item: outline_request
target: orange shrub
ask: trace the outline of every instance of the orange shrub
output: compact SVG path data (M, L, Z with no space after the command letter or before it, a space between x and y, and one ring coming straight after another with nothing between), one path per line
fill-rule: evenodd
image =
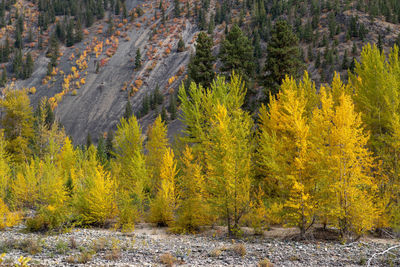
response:
M143 81L139 79L135 81L135 84L137 88L140 88L142 86L143 82Z

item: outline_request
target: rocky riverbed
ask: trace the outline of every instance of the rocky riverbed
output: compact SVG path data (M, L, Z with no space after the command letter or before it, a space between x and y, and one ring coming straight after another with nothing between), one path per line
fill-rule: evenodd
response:
M124 233L107 229L75 229L63 234L51 235L24 233L23 228L16 228L0 232L0 253L6 253L2 258L2 266L14 266L20 257L31 258L28 266L197 266L343 266L359 266L366 265L368 260L374 255L396 245L397 240L386 240L367 238L348 244L341 244L337 241L333 242L312 240L306 241L291 241L287 238L275 236L279 231L275 230L267 232L264 237L255 237L251 235L245 235L240 239L233 240L226 237L222 229L213 229L198 235L176 235L167 233L165 229L155 228L148 226L139 226L133 233ZM400 266L399 250L395 249L383 256L375 257L370 266Z

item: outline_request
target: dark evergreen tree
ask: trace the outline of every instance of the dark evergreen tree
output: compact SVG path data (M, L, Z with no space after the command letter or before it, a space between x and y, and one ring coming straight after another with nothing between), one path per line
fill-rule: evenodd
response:
M298 78L302 69L302 64L300 56L300 52L298 46L298 37L293 33L291 28L287 21L278 20L271 31L271 39L267 48L267 57L265 67L266 74L264 78L267 96L267 98L270 92L273 96L277 93L280 85L285 76L288 75Z
M114 157L114 147L113 149L114 136L113 131L110 129L107 134L107 136L105 146L106 150L107 158L110 159Z
M179 0L174 0L174 15L176 18L180 17L180 15L181 13Z
M123 115L123 116L127 121L131 116L132 118L133 113L132 106L130 102L131 101L127 101L126 108L125 106L125 111Z
M162 105L161 114L161 119L162 121L167 122L168 120L168 119L165 107L163 106Z
M135 62L135 69L140 69L142 64L141 53L139 47L136 51Z
M149 94L145 94L142 101L142 105L141 116L145 116L149 111L150 107L150 99L148 95Z
M115 10L115 15L119 16L118 15L120 14L121 4L119 0L116 1Z
M241 30L238 25L235 24L229 32L226 37L223 41L221 47L219 56L223 64L221 70L225 72L229 75L233 71L237 72L247 83L253 77L255 69L253 54L253 48L251 43Z
M215 77L215 73L213 69L213 64L216 58L212 54L211 50L213 45L213 41L211 37L208 37L206 33L202 32L198 35L196 46L196 54L192 57L188 66L188 70L189 78L196 83L208 87L211 83Z
M383 43L381 34L379 34L378 37L377 47L382 54L383 51Z
M73 30L73 26L72 22L69 22L67 26L66 37L66 46L69 47L73 46L75 42L75 38Z
M30 52L27 53L29 54L27 54L24 66L24 78L26 79L30 77L31 77L32 73L33 73L34 63L33 59Z
M82 41L83 39L83 31L81 23L79 19L78 19L76 23L74 34L74 43L77 43Z
M343 56L342 65L342 69L345 70L350 67L349 66L348 53L346 49L345 52Z
M107 163L107 159L106 146L104 138L102 135L100 135L97 146L96 157L97 155L97 159L104 167Z
M19 78L23 78L23 64L22 51L21 49L17 49L15 53L12 65L13 67L13 71L16 77Z
M7 72L5 68L3 68L2 71L2 73L0 81L0 86L3 87L6 85L7 81Z
M178 42L177 49L178 52L183 52L185 49L185 44L182 38L183 37L180 37Z
M92 140L91 135L90 133L87 134L86 143L86 149L87 149L93 144Z
M170 118L171 120L175 120L177 116L177 104L176 99L174 94L171 94L170 97L169 104L169 108L168 110L170 114Z
M55 121L55 116L50 104L48 100L46 103L45 109L46 113L45 119L45 123L49 129L51 128Z

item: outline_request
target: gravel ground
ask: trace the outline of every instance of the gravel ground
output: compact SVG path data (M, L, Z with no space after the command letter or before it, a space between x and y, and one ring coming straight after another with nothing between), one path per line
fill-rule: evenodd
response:
M100 229L76 229L64 234L50 235L24 233L20 227L0 232L0 252L6 252L3 264L11 266L22 256L31 258L29 266L161 266L170 264L176 266L256 266L260 261L265 260L273 264L268 266L359 266L366 265L369 258L373 255L397 244L395 240L364 239L360 241L344 245L337 242L305 241L301 242L293 241L286 241L281 238L269 238L267 232L265 237L256 237L248 235L238 240L234 240L224 237L220 230L211 230L199 235L179 235L167 234L164 229L143 226L132 233L122 233L117 231ZM400 266L399 250L393 250L393 254L387 254L371 262L371 266Z

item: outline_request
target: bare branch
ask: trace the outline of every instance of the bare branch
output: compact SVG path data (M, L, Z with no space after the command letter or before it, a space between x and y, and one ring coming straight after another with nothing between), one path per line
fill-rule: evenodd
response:
M370 267L371 265L372 260L376 257L379 256L383 255L387 253L392 250L400 247L400 245L396 245L396 246L391 247L381 252L373 254L371 258L369 259L367 263L367 267Z

